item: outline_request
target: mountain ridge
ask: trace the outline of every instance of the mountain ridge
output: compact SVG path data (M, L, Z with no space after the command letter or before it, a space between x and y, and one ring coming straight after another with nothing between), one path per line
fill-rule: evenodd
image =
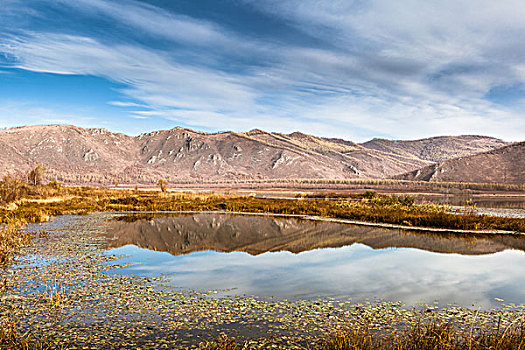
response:
M462 181L469 182L497 182L511 184L520 185L525 183L525 141L510 144L496 149L467 156L451 159L424 167L420 169L396 176L395 178L406 180L413 180L443 182L443 181L454 182Z
M0 176L19 171L25 172L40 162L47 168L46 179L75 184L109 184L114 182L133 184L154 184L160 177L172 182L210 180L326 178L334 179L363 178L388 178L420 169L433 164L433 159L448 159L454 156L466 156L503 147L509 143L492 137L468 135L450 136L408 141L394 141L375 139L361 144L337 138L325 138L298 132L284 134L255 129L245 132L230 132L208 133L181 127L142 133L135 137L101 128L83 128L72 125L55 124L18 127L0 130L0 145L5 150L0 158Z

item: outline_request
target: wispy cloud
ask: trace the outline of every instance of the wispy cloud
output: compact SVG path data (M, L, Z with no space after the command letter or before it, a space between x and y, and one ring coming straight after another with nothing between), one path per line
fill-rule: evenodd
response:
M26 125L47 124L74 124L83 127L91 127L96 120L94 116L78 113L67 112L67 111L38 106L31 102L18 102L14 103L5 99L0 101L0 127L11 127L13 126L12 122L17 120L18 126Z
M51 2L34 0L24 7L23 2L10 0L10 13L19 13L35 2L42 8L58 6L90 18L108 18L123 28L120 36L103 36L81 27L73 31L40 31L28 24L9 28L0 43L0 52L7 56L9 66L37 72L98 76L121 84L122 101L109 102L115 107L141 109L130 113L138 118L162 118L186 125L218 130L260 128L288 132L299 129L317 134L362 140L375 136L409 138L447 134L488 134L519 141L525 134L525 124L520 96L506 102L486 97L497 87L525 84L525 43L519 38L525 27L525 6L515 1L502 1L496 6L489 0L474 5L469 0L447 1L440 4L407 0L395 3L387 0L318 2L313 0L244 1L244 5L317 38L320 45L304 45L278 37L270 39L233 30L211 18L194 18L189 15L135 1L88 0ZM44 10L31 14L49 20ZM146 44L159 39L161 44Z
M133 102L114 101L109 101L108 104L119 107L147 107L147 105L135 103Z
M233 40L229 38L220 26L208 21L200 20L183 15L168 12L158 7L136 1L113 2L104 0L80 0L76 1L58 0L57 2L63 6L67 6L82 12L91 12L92 15L102 15L140 30L146 34L189 44L207 46L211 45L232 44Z

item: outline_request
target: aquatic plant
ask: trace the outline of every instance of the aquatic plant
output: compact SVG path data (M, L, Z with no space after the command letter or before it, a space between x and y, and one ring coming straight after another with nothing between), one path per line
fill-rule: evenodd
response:
M45 290L42 294L42 299L50 308L55 309L60 309L64 307L68 300L67 295L63 286L58 286L55 280L55 282L52 286L46 286Z

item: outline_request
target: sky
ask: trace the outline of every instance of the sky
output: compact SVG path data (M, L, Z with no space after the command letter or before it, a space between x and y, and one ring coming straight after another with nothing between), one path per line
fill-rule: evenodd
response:
M509 141L525 141L525 3L518 0L397 0L256 0L0 0L0 127L42 124L72 124L83 127L102 127L132 135L179 126L210 132L251 130L255 128L286 133L297 131L362 142L375 137L394 139L413 139L442 135L476 134L493 136Z

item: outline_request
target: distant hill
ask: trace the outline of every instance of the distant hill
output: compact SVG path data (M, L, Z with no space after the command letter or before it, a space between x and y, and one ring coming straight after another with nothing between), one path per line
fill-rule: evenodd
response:
M415 157L418 159L433 162L440 162L451 159L470 155L502 147L509 144L499 139L483 136L467 135L461 136L442 136L410 141L396 141L381 139L374 139L362 144L364 147L398 155L408 157Z
M409 180L462 182L498 183L515 184L525 184L525 142L520 142L490 151L468 156L448 160L435 164L398 176L396 178Z
M211 134L178 127L168 130L145 133L134 137L104 129L86 129L68 125L41 125L0 130L0 146L3 151L0 156L0 176L20 171L25 172L40 162L47 168L46 179L73 184L110 184L115 182L133 184L154 184L160 177L172 182L206 180L328 178L332 179L355 178L389 178L395 175L412 171L430 165L436 160L449 159L456 156L464 156L489 150L505 145L503 141L489 137L471 136L447 137L407 141L373 140L363 144L337 139L323 138L296 132L288 135L255 130L243 133L228 132Z

